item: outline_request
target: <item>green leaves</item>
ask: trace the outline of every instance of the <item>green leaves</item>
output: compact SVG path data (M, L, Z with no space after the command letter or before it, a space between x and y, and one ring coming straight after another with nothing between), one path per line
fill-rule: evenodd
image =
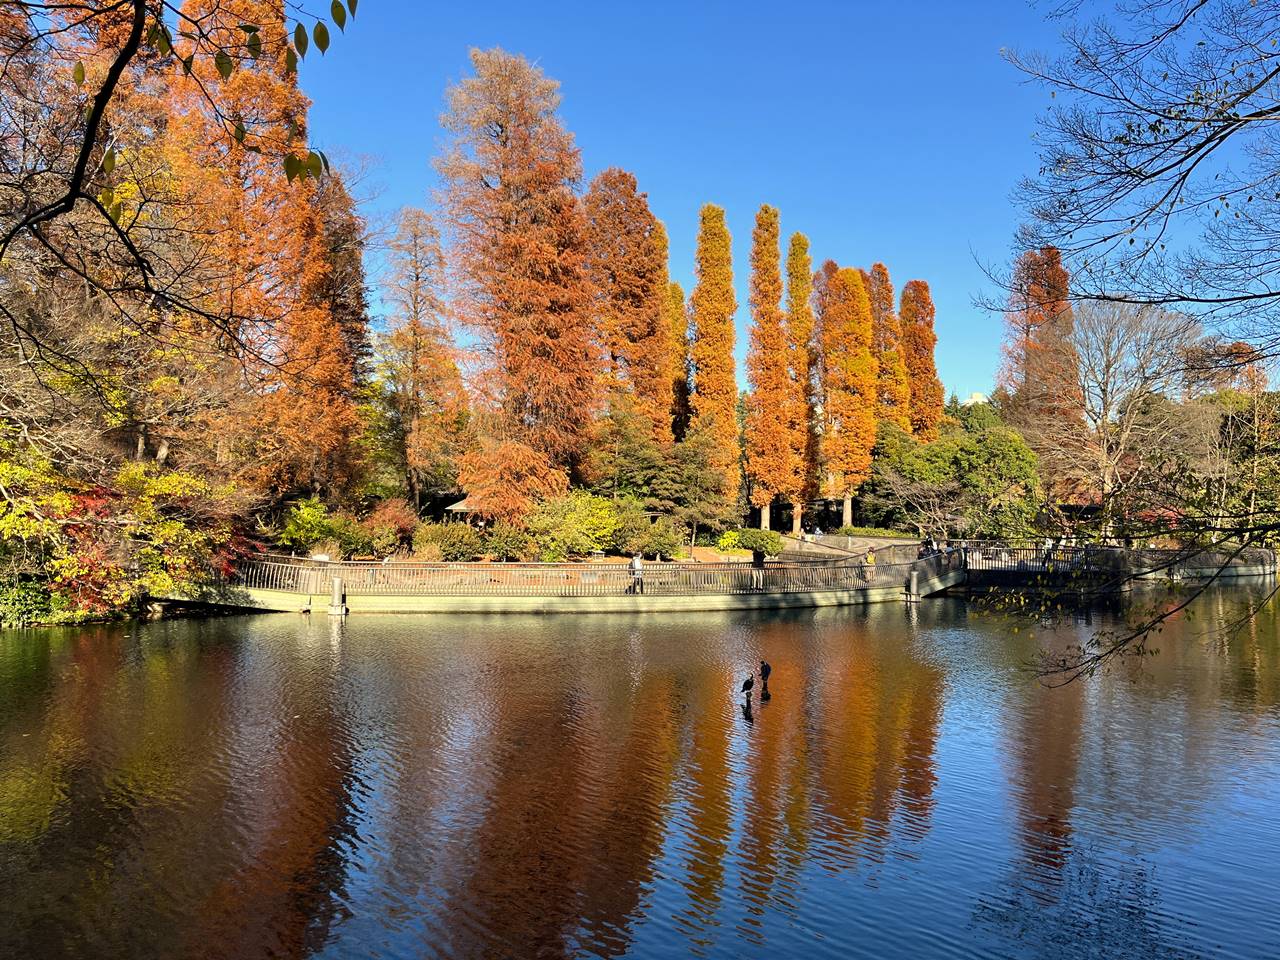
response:
M102 170L108 175L112 173L116 164L116 154L114 148L108 148L104 154L102 162Z
M331 7L331 14L334 22L340 30L345 30L345 25L347 17L347 12L340 0L332 0Z
M304 158L292 153L288 154L284 157L283 164L284 171L289 182L299 178L304 179L308 177L318 178L331 170L327 156L322 152L310 150Z
M323 21L317 21L313 28L312 35L316 46L323 55L326 52L329 45L329 33L327 28Z
M77 86L83 86L86 78L85 67L82 61L77 61L72 70L72 76L73 80Z
M214 63L218 73L224 81L229 78L234 68L233 62L228 54L223 50L219 49L214 56Z
M295 25L293 36L294 46L299 57L305 57L309 44L307 32L304 26L300 22Z

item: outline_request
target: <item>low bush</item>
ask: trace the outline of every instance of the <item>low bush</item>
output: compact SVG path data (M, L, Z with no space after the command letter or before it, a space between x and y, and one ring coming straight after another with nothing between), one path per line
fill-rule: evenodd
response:
M451 522L440 524L426 522L419 524L413 536L414 555L421 560L434 547L439 553L441 560L451 562L475 561L481 558L484 552L484 541L479 531L465 523Z
M389 556L411 542L418 524L418 518L412 507L403 499L392 499L383 501L377 505L362 525L367 536L372 552L379 557Z
M352 515L345 513L339 513L331 518L329 526L329 536L336 544L340 555L344 558L366 555L373 551L372 541L366 527Z
M716 543L717 548L723 552L727 552L741 548L739 532L735 530L729 530L720 535Z
M582 490L574 490L567 494L547 500L540 504L526 517L526 526L534 545L536 556L544 562L557 562L603 550L612 544L619 522L618 510L613 502Z
M531 545L529 534L519 526L505 521L499 521L489 530L485 538L485 550L496 561L518 561L530 557Z
M331 536L331 519L327 507L318 498L312 497L294 502L286 511L279 539L285 545L301 551L306 551L322 540Z
M760 552L768 556L778 556L782 552L784 545L783 537L776 531L748 528L737 531L739 547L754 552Z

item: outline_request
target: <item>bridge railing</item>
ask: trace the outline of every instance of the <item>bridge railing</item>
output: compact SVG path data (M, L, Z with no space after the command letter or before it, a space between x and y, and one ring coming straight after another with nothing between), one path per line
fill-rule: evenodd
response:
M284 558L264 558L243 563L234 575L233 584L245 588L305 594L328 594L332 578L339 577L348 596L473 595L514 596L611 596L642 591L646 595L689 595L810 592L906 586L913 566L922 581L955 568L963 561L959 550L911 563L864 563L857 559L826 562L770 562L760 569L748 563L645 563L638 583L627 563L560 563L324 562Z

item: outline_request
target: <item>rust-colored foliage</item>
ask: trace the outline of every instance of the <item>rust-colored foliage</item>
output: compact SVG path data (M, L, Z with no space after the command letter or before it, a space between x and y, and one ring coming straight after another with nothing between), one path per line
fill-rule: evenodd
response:
M793 513L793 532L800 533L801 518L800 500L816 494L818 473L818 434L815 421L819 355L813 306L812 266L807 236L797 232L790 237L786 266L786 335L790 361L790 386L788 400L788 432L791 454L800 464L802 484Z
M670 440L669 413L672 403L672 386L670 330L664 310L667 294L667 238L662 227L650 211L645 194L638 191L634 174L612 167L595 177L584 199L588 270L595 288L595 312L601 349L606 362L606 389L628 389L634 397L636 410L652 421L658 440Z
M399 215L396 232L388 243L388 277L385 297L391 308L390 329L382 341L380 372L398 422L406 481L416 506L421 506L424 492L453 486L457 457L467 442L468 403L457 361L457 352L448 328L442 294L444 267L438 232L429 213L409 207Z
M467 499L474 512L496 520L519 521L541 500L563 493L568 487L567 475L554 466L544 454L517 440L485 438L461 458L458 467L458 481L467 492Z
M736 305L732 279L731 242L723 208L707 203L701 210L696 252L697 281L690 303L692 337L691 354L693 389L691 400L693 423L715 437L710 465L724 476L727 499L735 500L739 486L739 451L736 415L737 391L734 363L734 316Z
M876 434L877 364L872 349L872 322L870 301L859 270L842 268L823 285L821 324L826 386L822 445L827 495L848 499L869 475Z
M902 334L902 350L910 381L910 410L911 432L919 439L927 442L937 438L944 402L944 390L937 374L934 353L937 337L934 330L935 310L928 284L922 280L910 280L902 290L899 316Z
M461 319L475 329L489 365L504 432L546 456L551 463L565 467L578 462L600 401L599 354L591 323L592 288L587 271L584 218L574 190L581 178L581 160L572 136L558 119L559 85L522 57L494 49L470 51L474 73L450 89L442 123L452 139L437 167L443 183L442 200L460 286L456 303Z
M873 341L872 348L878 364L877 403L877 419L897 426L905 431L910 431L910 387L907 368L901 352L901 327L895 310L893 286L886 265L877 261L868 274L863 274L871 305L873 328Z
M171 86L166 146L175 184L193 213L185 228L202 243L210 314L231 320L231 327L252 363L260 361L263 392L253 408L226 422L235 445L252 449L250 475L268 489L338 490L354 481L360 467L350 336L333 317L326 297L331 271L313 179L289 184L277 160L282 142L304 157L307 100L285 68L285 25L282 4L269 0L189 0L183 11L200 20L209 39L226 49L243 53L234 71L224 80L209 62L197 59L191 76L179 74ZM224 115L241 118L247 132L242 144L226 136L220 120L212 115L201 87L210 94ZM249 54L243 23L258 24L263 53L256 59Z
M1074 392L1075 358L1070 342L1073 326L1069 292L1069 276L1056 247L1025 251L1015 266L1009 310L1006 315L1006 333L1000 382L1013 396L1016 402L1027 407L1029 412L1054 407ZM1070 407L1079 406L1068 401Z
M790 374L790 352L781 304L783 288L780 266L779 214L776 208L764 204L758 212L752 239L750 289L749 300L753 317L747 361L749 387L745 428L746 469L751 482L751 498L754 505L761 508L762 526L769 526L768 508L775 497L797 498L802 484L802 462L793 449L791 418L795 412Z

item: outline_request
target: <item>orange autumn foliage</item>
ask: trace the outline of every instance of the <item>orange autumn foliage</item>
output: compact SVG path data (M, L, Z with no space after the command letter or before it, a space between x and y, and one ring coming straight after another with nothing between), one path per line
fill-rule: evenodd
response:
M197 58L192 76L179 74L170 87L167 148L175 184L192 214L184 226L203 243L209 313L227 319L233 336L259 373L262 392L246 419L230 417L223 425L241 447L252 447L252 478L269 489L337 489L353 481L361 464L356 444L359 428L348 342L324 300L329 271L321 220L315 206L315 182L306 178L289 184L278 160L281 143L301 156L306 154L304 133L309 102L285 68L285 18L280 0L189 0L183 10L200 19L208 39L235 54L236 69L224 80L210 63ZM225 115L243 121L247 132L243 144L230 137L208 106L210 96ZM258 24L263 52L257 59L249 54L243 23Z
M911 432L919 439L927 442L937 438L944 402L944 390L937 374L934 353L937 337L934 329L935 309L927 281L911 279L902 290L899 315L902 333L902 350L909 377Z
M851 268L842 268L824 284L821 323L826 389L822 445L827 495L848 499L870 474L871 456L876 437L877 363L872 350L872 323L870 302L860 272Z
M910 431L910 388L907 369L903 359L900 345L901 331L898 317L895 311L894 292L887 268L883 263L876 262L869 273L862 272L871 306L872 322L872 349L878 363L876 416L878 420L894 424L905 431Z
M818 471L818 434L815 428L819 355L813 306L812 266L807 236L797 232L790 239L786 265L786 335L790 361L790 386L788 400L788 434L791 454L800 465L802 483L797 496L801 500L816 492ZM793 533L799 533L802 518L800 508L793 511Z
M669 329L669 339L671 346L669 369L672 387L672 402L670 418L671 436L677 442L684 439L691 415L690 400L690 374L691 366L688 331L688 316L683 289L679 283L672 281L668 285L664 308L664 317Z
M779 214L776 208L764 204L758 212L752 239L750 289L749 300L753 318L747 362L748 379L751 389L747 399L747 416L745 426L746 473L752 483L751 500L761 511L762 526L769 526L768 508L775 497L797 498L802 485L801 461L793 452L790 417L794 414L790 376L790 357L781 303L783 288L780 265Z
M544 454L517 440L484 438L461 458L458 465L458 481L467 492L468 503L475 512L491 519L517 522L533 509L537 502L563 493L568 487L567 475L552 465Z
M636 409L654 425L655 439L670 440L669 412L672 405L672 347L665 303L667 296L667 237L648 206L646 195L638 191L634 175L612 167L595 177L583 201L586 217L587 267L595 288L595 310L601 349L606 361L606 389L629 389Z
M690 351L693 380L691 402L693 426L707 430L712 437L711 467L723 476L726 499L733 502L739 489L739 452L736 416L737 390L734 363L734 314L737 306L733 288L730 235L725 222L724 209L713 204L705 204L701 211L695 258L697 281L690 303L692 338Z
M579 150L556 114L560 100L557 84L524 58L496 49L470 51L473 74L450 88L442 124L452 139L436 165L443 184L441 198L459 285L455 303L461 320L474 330L487 363L494 405L500 410L504 435L519 440L557 466L570 466L580 461L600 399L599 379L600 355L591 324L592 286L588 275L583 211L574 192L582 176Z

